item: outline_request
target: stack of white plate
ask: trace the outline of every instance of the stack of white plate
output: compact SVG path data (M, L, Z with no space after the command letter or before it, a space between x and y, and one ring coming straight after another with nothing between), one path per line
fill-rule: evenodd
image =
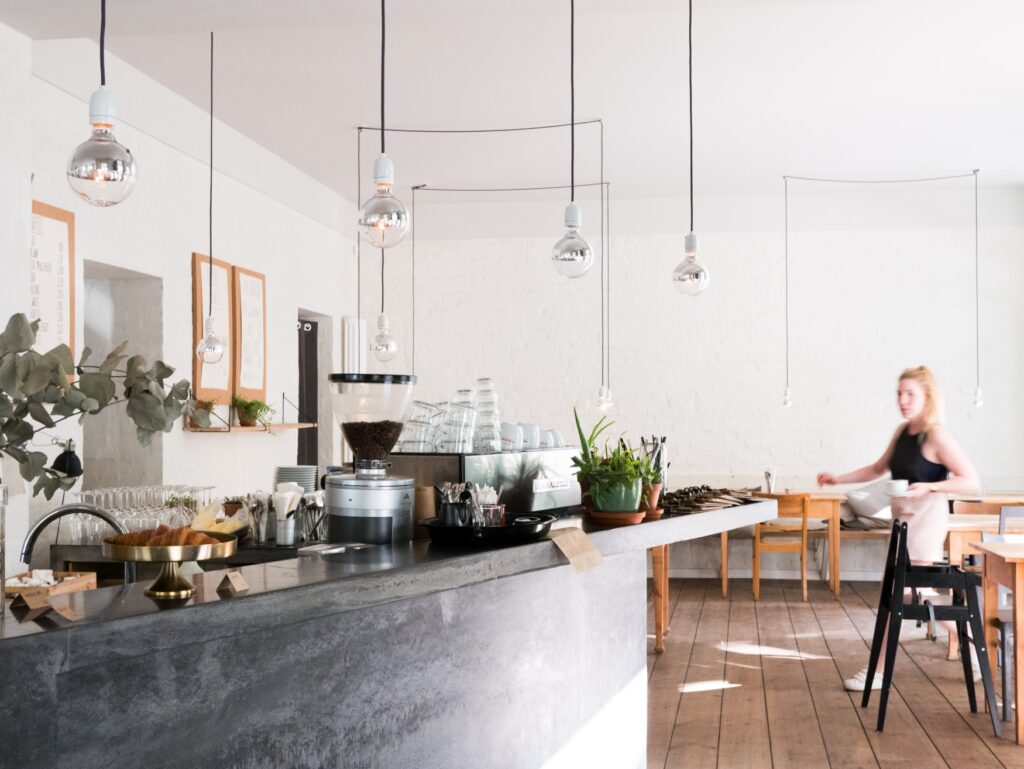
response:
M303 465L305 466L280 466L276 467L274 473L273 487L276 491L279 483L293 482L301 485L306 493L311 493L317 490L317 466Z

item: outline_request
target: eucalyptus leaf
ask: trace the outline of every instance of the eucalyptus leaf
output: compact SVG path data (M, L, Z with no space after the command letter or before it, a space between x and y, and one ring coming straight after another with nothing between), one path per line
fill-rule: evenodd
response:
M153 431L163 431L166 419L165 412L161 400L148 391L133 395L129 400L127 406L127 414L135 422L138 427Z
M194 409L190 415L190 419L202 428L209 428L211 424L210 412L202 409Z
M5 355L11 352L20 353L31 349L35 342L38 325L38 320L30 323L24 314L19 313L11 316L4 331L0 336L0 355Z
M7 418L13 416L14 412L14 407L12 402L8 396L4 393L0 391L0 418Z
M2 431L8 442L13 443L17 445L26 443L30 441L35 431L30 423L22 419L9 419L4 423Z
M98 372L88 372L81 375L77 385L80 391L89 398L97 401L100 407L106 406L116 395L116 387L114 381L108 376Z
M51 383L56 373L56 368L55 361L47 356L43 356L37 360L26 377L22 380L21 387L22 393L26 395L32 395L45 389L46 386Z
M14 353L3 358L0 362L0 390L13 396L17 397L20 379L18 373L18 358Z
M29 402L28 407L29 413L34 420L46 427L54 427L55 424L49 413L43 404L36 402Z
M91 356L93 351L89 346L85 346L79 359L78 366L84 366Z
M100 373L109 375L115 371L117 367L127 356L123 354L127 346L128 342L123 342L110 353L107 356L99 368Z
M177 399L183 401L188 398L190 387L190 383L186 380L181 380L174 384L171 390L171 396Z
M136 432L137 439L143 447L148 447L151 445L152 439L155 433L152 431L138 426Z
M49 357L56 361L59 365L63 367L66 372L70 372L74 367L74 362L70 348L64 344L60 344L47 352L45 357Z

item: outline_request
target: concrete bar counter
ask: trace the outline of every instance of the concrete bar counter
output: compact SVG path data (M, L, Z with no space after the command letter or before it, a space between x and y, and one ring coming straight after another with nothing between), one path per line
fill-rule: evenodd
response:
M242 567L249 592L232 597L216 592L224 571L194 575L198 593L185 604L163 608L144 595L145 582L72 595L69 604L84 617L72 623L52 613L24 623L9 609L0 622L0 767L310 767L452 769L459 767L644 767L646 762L646 551L649 547L708 535L775 517L775 502L760 503L589 533L605 559L598 567L577 574L551 541L489 551L446 550L421 542Z

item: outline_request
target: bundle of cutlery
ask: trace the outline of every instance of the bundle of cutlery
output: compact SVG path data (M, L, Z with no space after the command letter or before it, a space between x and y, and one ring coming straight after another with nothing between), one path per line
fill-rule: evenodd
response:
M666 493L663 497L663 504L666 513L675 514L688 514L723 509L745 504L753 500L750 490L744 489L733 490L729 489L714 489L706 485L688 487Z

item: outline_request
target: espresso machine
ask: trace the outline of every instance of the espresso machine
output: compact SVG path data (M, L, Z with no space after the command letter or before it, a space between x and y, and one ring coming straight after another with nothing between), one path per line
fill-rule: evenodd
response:
M407 375L339 373L330 375L333 408L345 438L354 455L353 471L329 474L326 479L327 535L330 542L388 544L409 541L413 535L414 477L388 475L388 456L398 439L411 408L415 376Z

